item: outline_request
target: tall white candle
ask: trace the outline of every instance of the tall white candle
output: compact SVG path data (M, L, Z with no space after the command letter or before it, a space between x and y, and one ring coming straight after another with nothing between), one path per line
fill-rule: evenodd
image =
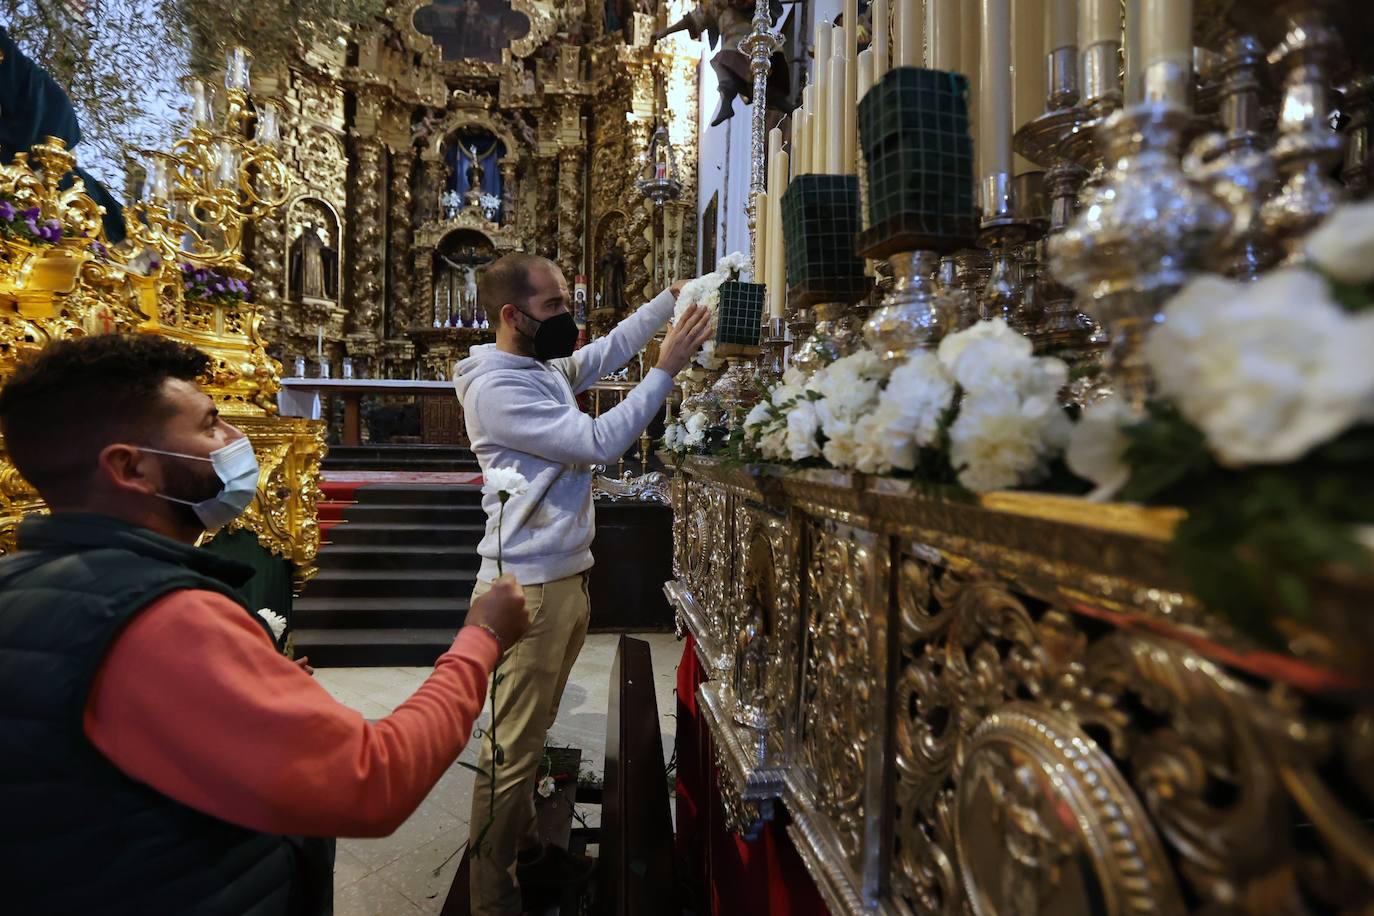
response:
M792 177L806 173L808 168L809 138L810 128L808 123L809 117L803 109L798 108L794 114L792 152Z
M980 88L980 77L979 54L981 42L981 6L979 0L965 0L960 5L960 53L957 71L965 74L969 81L969 121L973 140L975 176L983 176L981 133L979 129L979 112L983 104Z
M767 238L770 228L769 192L761 189L756 195L755 210L755 225L752 278L754 282L765 282L768 268L768 253Z
M871 6L872 30L870 48L873 52L873 80L875 84L889 69L889 36L890 24L888 0L874 0Z
M857 157L857 101L854 93L858 80L857 74L858 40L859 28L857 10L857 0L844 0L843 12L845 27L843 49L845 64L847 93L844 118L845 137L844 146L844 174L854 174Z
M1142 35L1142 25L1143 5L1142 0L1126 0L1123 39L1124 77L1123 93L1126 106L1135 105L1143 99L1143 73L1144 69Z
M1011 174L1012 93L1011 88L1011 19L1010 0L981 0L982 16L980 63L979 137L983 145L983 176Z
M834 121L830 109L829 77L832 54L832 43L834 28L828 23L822 23L817 29L813 72L815 87L813 114L814 135L812 139L813 161L813 172L824 173L830 133L834 130Z
M323 334L322 326L317 326L317 360L322 363L323 361L323 352L322 348Z
M806 115L805 119L807 156L803 164L805 171L800 174L810 174L820 171L819 164L823 159L823 141L821 137L822 128L817 107L817 86L812 84L805 87L803 94L803 108Z
M1045 0L1014 0L1011 11L1013 91L1013 129L1018 130L1045 111L1047 57L1044 52ZM1018 155L1014 159L1015 175L1036 170L1035 165Z
M954 71L958 70L960 51L960 19L959 0L926 0L926 33L928 37L926 63L929 68L945 71Z
M828 110L833 121L827 136L826 174L842 174L844 167L845 136L843 112L849 100L846 88L846 63L842 57L835 57L831 59L829 79L829 101Z
M855 93L856 102L862 100L864 96L873 86L873 56L871 47L859 53L857 64L857 85ZM858 147L857 126L856 124L855 143L855 150L850 162L848 171L852 174L858 174L859 152Z
M1048 0L1046 12L1047 20L1045 32L1045 43L1044 52L1047 56L1058 49L1076 45L1077 41L1077 0Z
M1106 41L1119 41L1121 36L1120 0L1080 0L1078 23L1078 45L1081 52L1096 44Z
M897 55L898 66L920 66L923 58L922 38L924 13L921 0L899 0L898 12Z
M781 193L772 194L769 202L772 230L769 234L768 242L769 248L768 262L769 272L767 280L768 288L769 316L773 318L783 317L784 313L786 282L784 248L784 233L782 229L781 206ZM784 151L779 153L778 172L784 175L788 172L788 154Z
M1193 14L1193 0L1139 0L1142 4L1140 41L1142 65L1140 75L1145 84L1145 94L1152 99L1167 97L1173 101L1187 101L1193 52L1192 32ZM1151 70L1163 67L1168 78L1161 80L1147 76Z

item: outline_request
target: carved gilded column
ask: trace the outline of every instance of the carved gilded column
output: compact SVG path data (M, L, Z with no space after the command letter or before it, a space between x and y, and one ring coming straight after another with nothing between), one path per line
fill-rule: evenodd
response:
M411 248L413 235L411 182L415 153L410 149L403 149L391 155L390 248L388 255L391 272L391 300L389 337L399 336L415 325L415 304L412 298L412 273Z
M356 168L349 194L354 226L351 277L349 335L361 338L380 339L382 310L383 222L382 202L384 198L382 163L382 145L376 138L355 136L353 140Z
M538 208L539 217L536 232L536 253L547 258L557 258L559 216L557 175L558 171L558 159L551 156L541 156L536 161Z
M436 220L440 217L439 200L447 183L448 169L442 159L425 156L422 160L421 177L415 202L415 213L417 222L426 222Z
M285 319L283 293L285 289L287 276L286 251L286 227L280 216L260 218L253 226L252 248L249 260L255 272L251 285L253 297L257 303L262 320L259 333L265 339L279 344L282 340L282 330Z
M561 149L559 156L558 190L558 261L570 277L583 272L583 240L585 236L585 196L583 182L583 170L584 150L579 147Z
M499 164L502 177L503 201L502 223L506 226L517 226L518 204L518 197L516 193L516 178L517 164L513 155L509 155Z
M631 184L626 192L627 225L626 230L626 282L625 291L626 301L633 307L645 301L656 292L646 292L650 277L649 260L653 250L651 238L653 210L650 201ZM636 124L631 129L628 141L627 162L640 163L646 151L648 136L642 124Z

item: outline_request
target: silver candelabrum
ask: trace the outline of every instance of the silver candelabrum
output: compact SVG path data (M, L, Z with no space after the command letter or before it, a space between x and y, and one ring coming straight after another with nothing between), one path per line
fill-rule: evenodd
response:
M1194 184L1180 168L1179 152L1192 115L1184 108L1166 103L1146 103L1114 113L1098 129L1098 141L1108 157L1102 184L1085 199L1078 217L1048 244L1053 275L1078 292L1080 304L1110 329L1112 339L1108 362L1114 384L1133 410L1141 411L1152 386L1141 348L1148 327L1163 320L1162 305L1185 283L1230 225L1230 213L1212 195Z

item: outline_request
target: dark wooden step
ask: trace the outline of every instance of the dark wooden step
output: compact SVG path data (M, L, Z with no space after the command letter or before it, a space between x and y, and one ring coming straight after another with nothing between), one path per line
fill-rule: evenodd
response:
M451 458L430 458L397 460L385 458L376 459L360 458L326 458L320 463L323 471L393 471L474 473L481 469L475 459Z
M316 563L320 569L383 570L462 569L476 569L482 560L472 545L432 545L328 544L320 550Z
M470 595L477 576L476 570L344 570L326 569L320 571L308 584L302 596L311 598L418 597L458 598Z
M410 505L461 505L466 506L481 505L482 495L480 485L456 484L366 484L355 490L354 500L360 504Z
M469 605L468 594L457 598L399 598L395 597L373 598L301 598L294 601L293 610L296 627L306 629L438 628L461 627L465 621Z
M308 629L294 630L294 643L297 657L308 656L313 667L431 667L450 646L460 627L443 628Z
M343 513L345 521L367 524L395 523L399 524L426 525L484 524L487 516L479 505L454 505L416 504L406 505L367 503L361 501L347 507Z
M438 525L346 522L330 529L325 539L332 545L449 546L467 546L475 548L485 533L485 524L460 524Z

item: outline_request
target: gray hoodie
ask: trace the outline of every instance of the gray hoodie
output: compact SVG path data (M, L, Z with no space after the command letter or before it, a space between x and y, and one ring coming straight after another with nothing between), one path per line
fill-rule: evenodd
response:
M604 376L624 366L673 315L675 297L666 290L603 337L564 359L545 362L500 351L494 344L473 347L468 357L455 364L454 380L472 447L483 471L496 467L517 469L530 483L526 492L507 501L501 529L504 568L524 585L550 582L585 571L593 565L591 546L594 534L591 465L616 463L651 421L672 389L672 377L655 367L620 403L596 419L580 410L574 398ZM488 525L478 549L483 560L478 577L487 582L497 577L497 524L500 502L494 493L482 497Z

